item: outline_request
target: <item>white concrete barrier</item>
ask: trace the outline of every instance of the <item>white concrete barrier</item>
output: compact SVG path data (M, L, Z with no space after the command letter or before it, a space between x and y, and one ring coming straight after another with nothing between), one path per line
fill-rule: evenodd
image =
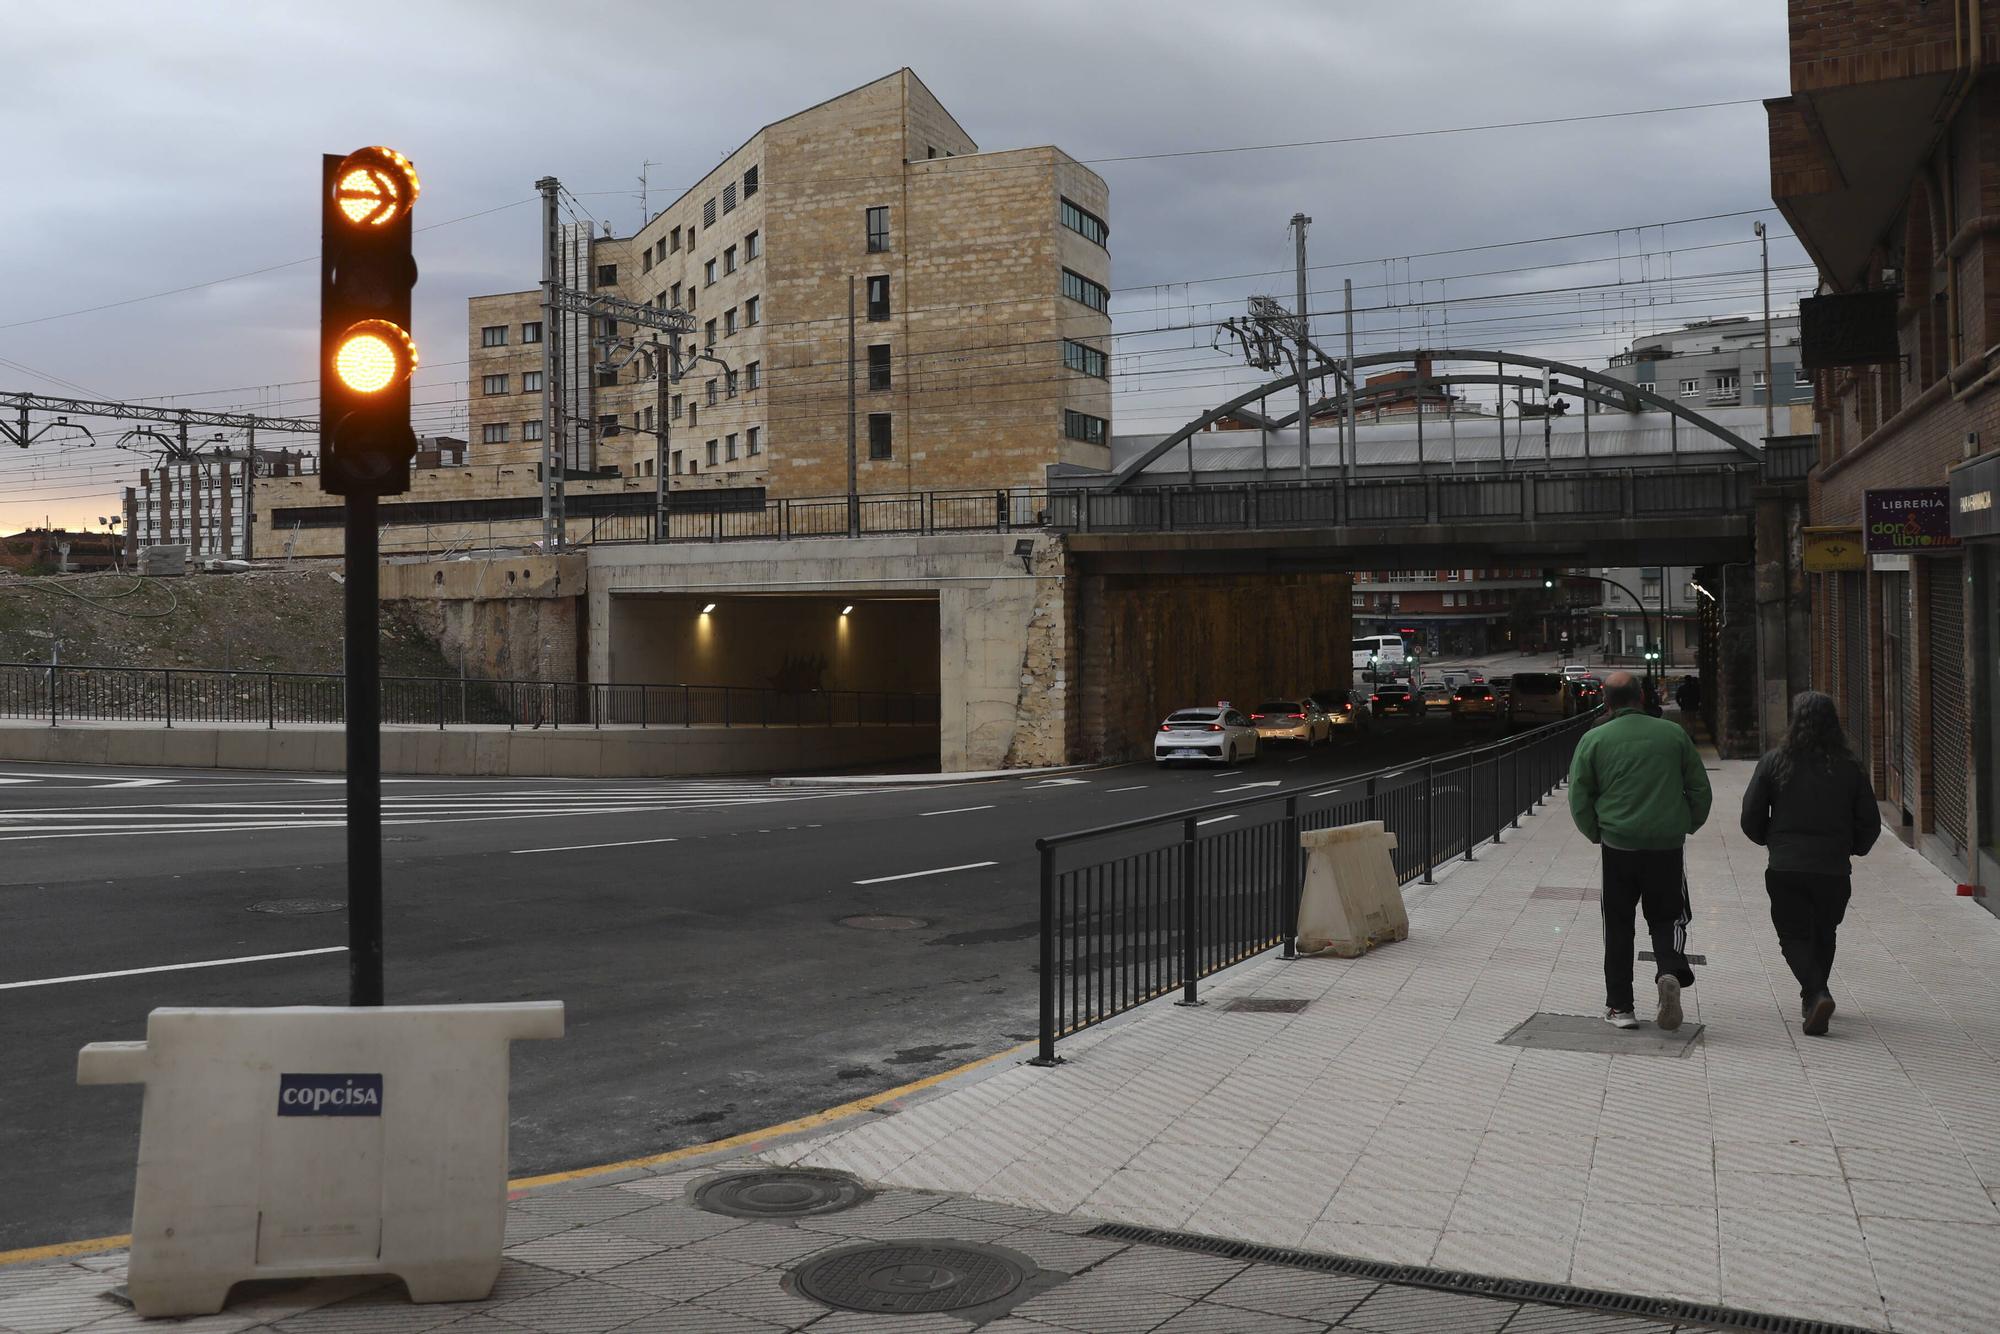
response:
M1407 939L1409 924L1392 858L1397 839L1379 820L1300 833L1300 841L1308 856L1300 904L1297 947L1301 953L1330 953L1340 957L1358 957L1373 945Z
M553 1002L366 1008L154 1009L143 1042L90 1043L78 1055L80 1084L145 1084L128 1285L137 1313L147 1317L211 1314L222 1310L232 1284L242 1280L387 1273L402 1278L416 1302L476 1300L488 1295L500 1272L507 1200L509 1045L511 1040L562 1036L564 1006Z

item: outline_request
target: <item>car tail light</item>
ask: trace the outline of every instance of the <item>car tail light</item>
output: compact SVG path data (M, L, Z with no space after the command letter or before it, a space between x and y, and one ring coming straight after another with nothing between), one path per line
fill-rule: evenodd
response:
M1252 713L1250 716L1252 720L1256 720L1264 718L1266 715L1259 713Z
M1481 699L1487 701L1491 701L1494 697L1490 691L1482 692Z
M1302 713L1294 713L1286 715L1286 717L1291 720L1303 720L1306 716Z
M1371 694L1370 699L1370 703L1380 703L1381 697L1377 694Z
M1351 702L1342 702L1338 707L1340 712L1348 712L1352 711L1353 705Z
M1206 729L1212 732L1220 732L1224 730L1223 726L1218 723L1210 723Z
M1163 732L1170 732L1174 729L1173 724L1169 723L1162 723L1159 729Z

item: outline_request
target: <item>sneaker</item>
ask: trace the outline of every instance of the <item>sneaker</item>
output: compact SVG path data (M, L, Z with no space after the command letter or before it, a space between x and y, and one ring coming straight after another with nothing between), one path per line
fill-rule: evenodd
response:
M1683 1023L1683 1010L1681 1000L1682 987L1679 979L1671 975L1661 975L1657 980L1658 998L1657 1024L1662 1030L1671 1031L1677 1030Z
M1824 1035L1827 1031L1830 1020L1836 1008L1833 998L1827 992L1821 992L1814 1000L1804 1019L1803 1032L1808 1035Z
M1635 1029L1639 1027L1639 1023L1632 1010L1619 1010L1607 1009L1605 1016L1605 1021L1615 1027L1622 1029Z

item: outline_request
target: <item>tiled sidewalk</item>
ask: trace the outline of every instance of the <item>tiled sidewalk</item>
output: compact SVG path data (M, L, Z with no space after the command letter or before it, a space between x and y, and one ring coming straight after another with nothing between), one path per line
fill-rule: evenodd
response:
M765 1156L846 1170L896 1186L958 1192L1071 1216L1129 1221L1358 1256L1700 1301L1896 1330L1993 1331L2000 1314L2000 924L1890 835L1860 864L1833 981L1840 1008L1828 1038L1800 1034L1796 987L1777 950L1762 888L1763 855L1734 825L1749 764L1714 764L1715 816L1688 849L1696 916L1689 948L1708 955L1688 1009L1707 1028L1686 1059L1526 1050L1496 1041L1534 1011L1596 1014L1603 1001L1595 901L1531 895L1538 887L1595 887L1598 859L1557 800L1431 888L1411 891L1412 937L1357 960L1256 961L1219 976L1204 993L1212 1002L1248 994L1308 999L1298 1015L1155 1006L1062 1043L1060 1069L1015 1066L926 1102Z

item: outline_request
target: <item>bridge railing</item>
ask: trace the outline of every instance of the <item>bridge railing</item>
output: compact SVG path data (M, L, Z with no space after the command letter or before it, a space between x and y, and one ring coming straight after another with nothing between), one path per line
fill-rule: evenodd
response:
M663 683L630 684L438 677L382 677L380 719L383 724L442 728L471 725L673 728L708 727L841 727L936 724L939 719L939 697L926 693L803 689ZM0 663L0 718L49 723L135 722L164 724L334 725L346 720L344 684L340 674L213 669L137 668L58 664Z
M1392 858L1400 881L1431 881L1436 868L1454 858L1472 859L1479 844L1498 840L1566 777L1577 739L1596 719L1593 713L1497 742L1412 764L1040 840L1039 1064L1054 1063L1056 1040L1178 990L1183 1004L1198 1003L1198 980L1274 948L1292 958L1305 861L1300 832L1379 819L1398 840Z

